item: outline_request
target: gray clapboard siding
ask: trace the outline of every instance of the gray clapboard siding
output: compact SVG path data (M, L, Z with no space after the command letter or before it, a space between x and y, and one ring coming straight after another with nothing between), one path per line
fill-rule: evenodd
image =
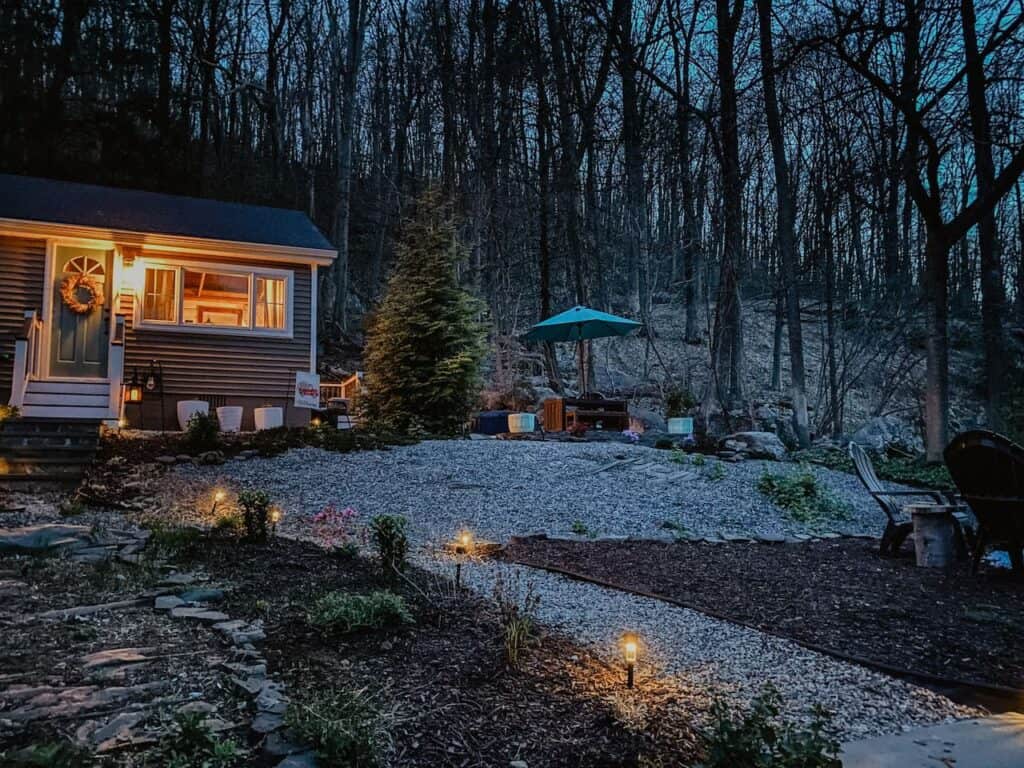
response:
M31 309L42 311L46 250L46 240L0 236L0 402L7 403L11 392L15 340L24 325L24 311Z

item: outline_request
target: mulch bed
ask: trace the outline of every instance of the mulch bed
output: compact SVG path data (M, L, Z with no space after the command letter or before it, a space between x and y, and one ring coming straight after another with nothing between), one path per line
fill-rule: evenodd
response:
M982 568L978 576L970 576L966 564L958 564L950 572L916 567L908 549L899 559L881 559L873 541L846 539L780 545L735 543L720 544L642 541L569 541L533 538L512 540L505 557L528 565L559 568L630 590L664 597L697 609L805 643L907 671L984 684L1024 688L1024 583L1006 571Z
M611 667L563 637L546 633L517 670L504 665L499 625L491 604L453 590L451 582L412 568L408 583L395 586L415 608L415 626L343 635L326 634L308 624L305 611L317 596L332 589L364 593L384 586L372 560L336 557L310 544L278 538L264 547L232 543L206 545L200 554L201 564L214 579L229 579L235 585L228 610L233 616L264 619L267 635L264 650L271 675L287 682L293 699L329 686L373 691L389 715L385 719L391 743L388 764L407 766L497 766L521 759L531 766L582 766L689 765L700 757L699 741L678 690L652 680L629 693L624 689L624 670Z

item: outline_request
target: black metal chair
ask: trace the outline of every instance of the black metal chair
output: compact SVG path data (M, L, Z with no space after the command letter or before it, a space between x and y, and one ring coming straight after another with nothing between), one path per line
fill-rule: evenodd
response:
M903 513L904 498L927 498L938 504L955 504L956 500L940 491L922 489L900 490L888 490L880 480L866 451L861 446L851 441L848 447L848 452L853 462L857 474L866 489L886 514L888 521L881 540L880 551L881 555L896 555L908 535L912 532L913 524ZM954 517L957 528L957 541L962 544L964 519Z
M956 436L945 449L944 458L958 490L978 520L978 534L973 547L972 571L976 572L982 557L989 548L1008 552L1013 569L1019 573L1024 571L1024 470L1024 449L1003 436L985 430L972 430Z

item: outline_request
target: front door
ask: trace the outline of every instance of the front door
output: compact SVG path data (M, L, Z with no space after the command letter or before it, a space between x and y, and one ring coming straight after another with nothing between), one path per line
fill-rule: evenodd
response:
M96 249L62 246L57 246L55 255L49 374L54 377L85 378L105 378L107 374L111 288L112 252Z

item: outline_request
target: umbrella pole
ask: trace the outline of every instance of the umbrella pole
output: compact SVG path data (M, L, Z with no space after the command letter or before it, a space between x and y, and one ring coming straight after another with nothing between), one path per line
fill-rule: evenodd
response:
M577 343L577 353L578 379L580 391L579 396L584 397L587 392L585 349L584 348L585 341L581 339Z

